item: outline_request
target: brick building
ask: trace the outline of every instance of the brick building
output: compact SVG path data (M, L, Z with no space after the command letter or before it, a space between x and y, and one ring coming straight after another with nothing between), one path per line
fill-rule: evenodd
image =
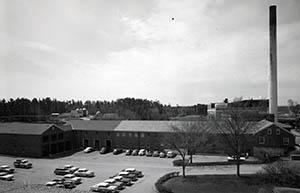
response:
M172 125L182 124L182 121L133 121L129 120L119 121L115 120L113 121L107 120L95 121L72 120L64 125L23 123L0 123L0 153L5 154L9 154L18 156L45 157L60 155L70 152L76 151L88 146L93 147L97 150L105 146L113 148L123 148L140 149L142 148L154 150L161 150L167 147L164 141L165 135L172 131ZM295 136L287 129L285 124L275 123L264 120L255 123L254 127L246 136L248 144L243 147L243 151L247 151L251 154L261 156L262 152L280 153L281 154L294 147L295 143ZM210 140L213 148L207 149L207 152L224 153L228 153L228 149L226 149L219 133L212 127L213 136Z

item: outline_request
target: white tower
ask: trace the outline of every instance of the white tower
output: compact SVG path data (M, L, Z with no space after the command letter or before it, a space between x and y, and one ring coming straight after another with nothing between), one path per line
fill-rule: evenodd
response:
M269 19L269 23L270 43L270 57L269 76L269 112L270 114L274 114L274 122L277 122L277 72L277 24L276 7L277 6L273 5L269 7L270 11Z

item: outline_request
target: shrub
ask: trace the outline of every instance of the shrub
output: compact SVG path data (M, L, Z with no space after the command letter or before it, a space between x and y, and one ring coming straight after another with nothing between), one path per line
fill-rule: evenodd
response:
M179 175L179 172L173 172L169 173L159 178L155 184L155 186L158 192L161 193L174 193L171 191L172 190L162 185L165 182L170 179Z
M283 161L278 161L271 164L265 166L260 174L266 175L265 176L265 180L269 181L269 182L284 186L295 187L300 187L299 180L300 182L300 166L289 162Z

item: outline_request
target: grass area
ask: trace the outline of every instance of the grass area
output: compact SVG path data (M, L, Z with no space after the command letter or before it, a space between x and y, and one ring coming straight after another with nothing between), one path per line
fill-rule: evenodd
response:
M258 176L254 175L249 175L239 178L234 175L200 175L198 176L187 176L185 179L181 176L173 178L164 183L164 186L168 187L175 193L207 193L242 193L240 192L247 193L271 193L274 185L269 184L265 184Z

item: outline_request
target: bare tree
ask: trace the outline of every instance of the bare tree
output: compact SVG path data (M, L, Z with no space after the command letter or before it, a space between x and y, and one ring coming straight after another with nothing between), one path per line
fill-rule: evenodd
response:
M241 161L240 159L242 155L245 151L244 147L246 146L247 142L247 135L249 135L253 126L253 122L246 121L238 112L233 111L229 113L229 118L228 118L224 120L215 120L213 121L216 129L218 133L222 138L225 144L228 148L229 149L231 154L234 158L237 168L237 176L241 177L240 176L240 167Z
M289 110L292 114L293 116L297 118L297 115L300 114L300 104L299 104L295 101L294 101L291 99L290 98L287 102L288 104Z
M182 169L183 177L185 177L185 171L186 165L188 161L185 156L188 154L190 155L190 159L192 162L192 157L196 150L200 150L203 149L208 146L209 140L208 141L209 135L209 130L207 126L208 125L203 123L205 122L199 122L196 121L192 122L180 122L180 124L173 124L172 127L172 131L165 136L165 141L170 148L176 149L181 157L182 159Z

